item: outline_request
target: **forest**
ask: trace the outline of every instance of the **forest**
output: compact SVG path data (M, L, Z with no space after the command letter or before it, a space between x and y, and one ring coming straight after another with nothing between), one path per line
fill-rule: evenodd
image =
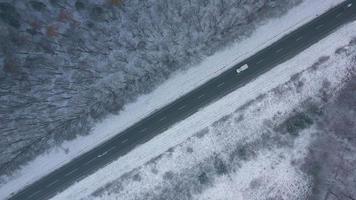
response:
M110 0L106 1L92 0L36 0L14 1L6 0L0 2L0 157L0 175L10 174L16 169L40 154L64 141L74 139L79 135L89 134L92 127L109 114L119 114L123 106L133 101L140 95L148 93L171 76L173 72L184 70L208 56L232 43L250 35L265 19L279 16L303 0L219 0L215 1L201 0Z

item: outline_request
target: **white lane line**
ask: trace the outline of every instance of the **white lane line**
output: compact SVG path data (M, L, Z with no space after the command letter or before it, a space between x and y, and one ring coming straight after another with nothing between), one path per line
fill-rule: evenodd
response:
M166 119L168 117L165 116L161 118L160 117L159 121L162 121Z
M28 196L30 199L33 195L34 196L40 192L40 190L37 191Z
M282 48L278 48L280 49L276 50L276 53L278 53L282 51L284 49Z
M218 83L217 87L220 87L224 85L226 83L223 82L219 84Z
M259 60L256 64L259 64L263 62L265 60L263 59Z
M183 109L187 106L185 105L182 106L178 108L178 110L182 110Z
M64 176L68 176L72 174L78 170L78 168L75 169L65 174Z
M60 181L58 179L52 182L46 186L47 188L50 187Z
M342 16L343 15L342 11L340 14L339 12L336 16L336 18L338 18Z
M112 147L106 151L96 157L101 157L105 155L109 152L115 148L115 147L116 146Z
M205 94L201 94L203 95L198 96L198 99L200 99L205 96Z
M105 152L109 152L115 149L117 147L115 146L114 146L110 148Z
M139 132L143 132L148 129L146 128L141 129Z
M124 140L120 143L123 144L127 142L129 140L127 139Z
M95 157L93 158L88 161L83 164L86 165L87 165L94 161L97 157Z
M323 27L325 25L321 24L319 25L318 25L315 27L317 30Z
M296 41L301 41L299 40L303 39L303 36L301 36L297 38Z
M98 155L97 157L99 157L99 158L107 154L108 152L107 151L103 153Z

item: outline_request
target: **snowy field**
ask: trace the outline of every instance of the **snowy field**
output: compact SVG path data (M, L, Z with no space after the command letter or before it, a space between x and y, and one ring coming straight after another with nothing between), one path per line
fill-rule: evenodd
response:
M271 43L277 40L285 34L293 30L341 2L343 0L338 0L316 1L306 0L291 10L281 18L273 19L262 25L248 38L231 46L223 51L217 53L207 58L197 66L191 67L187 71L178 73L173 77L161 85L150 94L143 95L135 102L125 106L123 111L118 116L112 115L104 120L95 127L90 135L79 137L39 156L18 171L14 177L1 177L4 182L0 189L0 199L30 183L38 179L42 176L68 162L73 158L79 155L106 140L122 130L148 115L155 110L163 106L213 77L218 75L223 71ZM144 163L149 159L158 155L170 147L174 146L188 138L201 128L210 124L215 120L219 118L223 113L216 113L211 115L211 119L202 122L200 127L189 124L189 120L176 126L172 127L171 132L178 132L182 124L187 131L174 141L168 140L171 136L171 134L166 133L154 140L167 140L166 144L153 148L149 146L138 148L150 149L149 158L142 155L134 158L138 159L127 164L122 172L126 172ZM257 93L248 90L246 98L241 100L236 106L241 105L245 102L256 97ZM277 82L263 90L259 91L259 94L270 89L277 84ZM287 76L294 71L293 70L285 74ZM176 85L182 86L177 90ZM294 72L300 70L298 67ZM126 156L120 159L127 159ZM103 180L104 183L110 180ZM281 79L279 83L284 82ZM136 151L131 154L135 155Z
M333 96L342 88L349 75L350 69L355 66L355 53L356 23L352 22L341 28L332 34L293 58L279 65L257 79L198 112L141 146L66 190L52 199L193 199L306 199L310 194L311 180L297 167L306 155L309 144L313 141L312 135L315 130L313 125L295 134L288 134L282 127L286 120L311 105L322 106L324 95ZM337 53L339 51L347 51L343 54Z

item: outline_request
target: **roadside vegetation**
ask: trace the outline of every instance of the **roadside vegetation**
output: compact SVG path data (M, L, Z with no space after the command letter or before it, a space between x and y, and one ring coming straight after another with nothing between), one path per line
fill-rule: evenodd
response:
M169 78L174 72L185 69L234 41L239 40L251 34L255 28L268 18L279 16L303 0L265 0L245 1L223 0L216 1L196 0L169 1L157 0L111 0L105 1L85 0L39 0L17 1L4 0L0 2L0 150L0 175L10 174L20 166L54 146L59 146L64 141L73 139L80 135L87 135L94 124L110 114L118 114L125 104L133 101L141 94L149 93L158 85Z
M332 57L339 59L349 59L346 75L340 84L334 87L330 76L321 75L322 79L317 81L320 86L314 96L308 96L295 107L291 107L288 112L281 112L283 106L291 102L290 98L297 98L309 93L308 83L305 77L314 78L311 74L324 73L325 68L335 63L325 56L321 57L309 68L292 76L288 82L279 86L249 102L200 131L183 143L174 147L143 165L99 188L85 199L115 198L122 199L163 199L167 200L186 199L222 199L215 196L233 199L229 194L242 194L244 199L269 200L273 199L350 200L356 199L355 189L356 185L356 121L356 45L355 38L348 45L337 50ZM262 114L269 115L272 109L275 114L259 123Z
M302 168L305 172L311 176L313 180L311 200L339 199L348 200L356 200L356 194L356 120L356 70L348 78L347 83L334 100L326 104L322 109L323 113L316 121L317 131L315 135L314 141L309 149L309 153Z

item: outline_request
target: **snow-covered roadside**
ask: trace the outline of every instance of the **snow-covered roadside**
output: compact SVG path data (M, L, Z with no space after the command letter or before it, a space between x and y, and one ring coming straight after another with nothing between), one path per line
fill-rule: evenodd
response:
M100 187L117 179L124 174L138 167L142 178L139 182L130 181L130 185L124 184L126 188L117 196L103 195L98 199L111 199L115 197L126 199L132 198L132 193L137 192L142 193L149 191L162 184L163 174L168 171L175 173L204 159L215 152L219 152L225 148L227 144L242 140L253 140L262 135L258 130L265 120L280 115L279 119L273 119L281 121L285 118L282 114L290 112L302 102L309 98L317 95L323 87L323 82L326 78L330 83L329 91L336 91L340 86L347 73L348 59L334 54L335 50L348 44L351 39L355 37L356 27L356 21L345 26L319 42L292 59L274 68L254 81L226 96L220 100L196 113L143 145L139 146L128 154L81 181L52 199L76 199L85 198L89 196ZM258 102L244 115L244 119L238 123L238 127L234 128L236 124L228 127L232 129L222 130L225 136L219 137L212 133L210 137L205 137L205 141L194 138L187 139L199 131L212 124L222 117L230 114L250 100L255 98L266 92L268 97L263 97L263 101ZM287 173L293 173L289 176L278 176L287 180L293 180L287 191L289 199L298 198L289 195L297 194L296 190L305 192L307 182L302 175L290 168L290 160L287 155L273 173L279 173L278 169ZM277 92L267 92L272 89L288 81L292 75L304 70L314 64L321 56L330 56L329 60L322 64L319 70L310 68L304 72L301 78L305 83L302 90L298 93L290 89L290 85L283 86L279 89L285 93L281 96L276 95ZM295 151L291 150L296 157L303 153L304 145L308 143L308 133L304 133L296 142ZM151 170L152 164L143 165L160 154L161 156L154 162L158 172L146 176ZM192 156L183 152L188 146L193 148ZM179 147L162 154L165 150L182 143ZM235 112L231 118L238 119L241 112ZM283 190L286 185L282 184L279 189ZM208 130L215 129L211 125ZM241 179L242 172L237 179ZM211 191L210 193L218 194L217 192ZM306 183L297 183L302 180ZM248 196L248 191L243 193ZM257 166L255 173L259 171ZM220 184L226 184L222 180ZM261 157L262 161L266 159ZM206 190L208 196L209 190Z
M90 135L83 137L79 137L72 141L64 143L61 148L54 149L49 152L38 157L20 170L15 177L9 177L7 183L0 188L0 198L3 198L29 184L71 160L79 155L111 137L127 127L138 121L160 107L167 104L183 94L219 74L227 68L247 57L271 43L277 40L285 34L291 31L344 0L305 0L303 3L292 9L282 18L271 20L257 29L251 37L228 48L208 58L202 63L197 66L191 68L185 72L177 73L174 77L163 84L150 94L141 96L136 102L126 106L123 112L118 116L111 116L96 126ZM164 149L159 149L158 153L164 151ZM65 154L65 149L70 150Z
M270 197L284 196L280 199L306 199L306 194L308 194L308 182L307 178L294 169L290 164L294 157L288 153L289 149L280 149L282 150L267 151L261 152L257 158L244 164L237 173L230 174L229 177L223 176L218 177L213 187L206 190L201 194L195 196L194 199L209 200L260 200L267 199L267 195Z

